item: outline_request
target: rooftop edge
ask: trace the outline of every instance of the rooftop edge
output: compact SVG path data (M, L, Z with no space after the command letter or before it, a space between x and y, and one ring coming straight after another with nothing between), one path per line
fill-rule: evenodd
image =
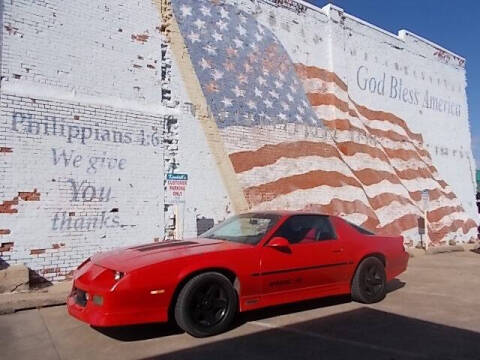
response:
M357 17L346 12L341 8L331 3L329 3L322 7L320 7L302 0L294 0L298 3L303 5L311 10L319 12L329 17L331 17L332 10L336 11L349 18L365 26L367 26L382 33L386 35L394 38L403 42L405 42L406 37L410 36L438 50L451 56L460 61L460 63L465 62L465 58L462 56L441 46L410 31L403 29L399 30L397 34L392 33Z

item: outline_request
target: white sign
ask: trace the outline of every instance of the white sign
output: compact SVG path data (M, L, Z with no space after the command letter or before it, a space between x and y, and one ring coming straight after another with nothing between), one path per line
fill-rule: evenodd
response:
M166 197L167 203L181 203L185 202L185 192L188 180L188 174L178 174L168 173L167 176L167 180Z
M422 190L421 195L421 197L423 201L423 207L424 211L426 211L428 210L429 200L429 191L427 188L426 190Z

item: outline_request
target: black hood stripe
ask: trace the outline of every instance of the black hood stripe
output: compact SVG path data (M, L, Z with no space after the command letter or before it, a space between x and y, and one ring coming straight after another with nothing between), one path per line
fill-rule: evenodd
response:
M189 241L170 241L168 242L162 243L148 244L137 246L129 248L130 250L147 251L164 248L180 246L191 245L198 244L197 242Z

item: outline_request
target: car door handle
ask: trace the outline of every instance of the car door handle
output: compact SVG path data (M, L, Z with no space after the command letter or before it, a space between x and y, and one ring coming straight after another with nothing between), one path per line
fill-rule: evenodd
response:
M340 249L336 249L331 252L335 253L340 253L344 252L344 249L342 248L338 248Z

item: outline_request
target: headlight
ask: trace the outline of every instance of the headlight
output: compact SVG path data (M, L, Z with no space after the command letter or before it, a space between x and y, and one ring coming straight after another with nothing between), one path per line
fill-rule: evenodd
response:
M119 281L122 277L123 279L124 274L123 272L117 271L116 271L114 275L114 277L115 281Z

